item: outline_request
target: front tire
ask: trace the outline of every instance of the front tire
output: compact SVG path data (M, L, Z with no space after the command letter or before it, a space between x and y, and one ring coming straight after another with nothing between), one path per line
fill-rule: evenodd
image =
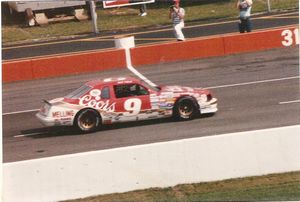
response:
M80 131L84 133L88 133L93 132L97 130L101 124L101 120L100 116L98 112L92 109L84 109L78 113L75 119L75 125Z
M194 118L197 113L197 109L198 110L194 100L192 98L186 97L182 97L184 98L180 98L176 103L173 110L174 118L177 120L190 120Z

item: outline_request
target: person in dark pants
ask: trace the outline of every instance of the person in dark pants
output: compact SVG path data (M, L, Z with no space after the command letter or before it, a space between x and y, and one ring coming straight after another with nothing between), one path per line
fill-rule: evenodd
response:
M239 29L240 33L251 32L252 30L252 24L250 19L251 15L251 11L252 5L253 4L252 0L238 0L237 3L237 7L239 10L239 21L240 19L239 25Z

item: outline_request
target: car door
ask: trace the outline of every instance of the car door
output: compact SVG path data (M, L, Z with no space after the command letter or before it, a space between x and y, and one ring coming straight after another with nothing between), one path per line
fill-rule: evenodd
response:
M133 83L129 83L131 84L117 84L113 86L114 95L115 97L115 101L116 105L115 112L118 113L118 120L116 121L123 122L129 121L142 120L147 119L147 115L149 110L151 110L150 98L149 94L149 90L145 87L139 84Z

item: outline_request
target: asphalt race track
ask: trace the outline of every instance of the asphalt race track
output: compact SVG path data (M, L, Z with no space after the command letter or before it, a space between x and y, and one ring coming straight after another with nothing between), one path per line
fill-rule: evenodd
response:
M89 80L108 77L130 75L128 69L120 70L31 81L3 84L3 140L4 162L11 162L67 154L150 143L197 137L216 135L227 133L261 129L293 125L299 124L300 118L299 107L300 103L299 84L299 47L292 47L260 52L181 62L146 66L137 69L155 83L169 85L175 84L194 87L209 87L219 100L219 111L215 116L200 118L184 122L173 122L169 120L161 120L122 124L106 127L102 130L91 134L82 135L68 127L60 127L44 128L35 117L36 110L40 107L41 99L50 99L62 96Z

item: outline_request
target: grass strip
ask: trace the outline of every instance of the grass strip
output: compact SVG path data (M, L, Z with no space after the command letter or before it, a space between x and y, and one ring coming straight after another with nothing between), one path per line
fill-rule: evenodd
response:
M157 27L171 25L170 19L168 17L168 8L169 4L164 1L157 0L155 4L151 4L147 5L147 11L148 15L144 17L139 17L139 6L115 8L111 9L105 9L101 8L101 4L98 4L99 8L97 9L98 19L98 27L102 34L106 32L117 32L120 30L129 30L138 28ZM7 43L21 41L29 41L41 39L44 40L69 36L92 34L92 25L91 21L79 22L72 21L50 24L46 26L28 27L24 24L23 16L17 18L4 15L2 21L2 43ZM182 7L184 7L186 11L186 16L185 20L187 23L197 21L203 21L215 19L234 18L238 17L238 12L236 8L236 0L210 0L192 1L182 0ZM270 0L271 4L273 10L284 9L298 8L298 0ZM258 0L254 2L253 9L253 13L266 12L267 8L266 0Z
M192 184L178 185L174 187L164 188L155 188L144 190L116 194L112 194L67 201L70 202L95 202L99 201L104 202L176 202L207 201L300 201L300 172L289 172L291 173L273 174L264 176L243 178L227 180L215 182Z

